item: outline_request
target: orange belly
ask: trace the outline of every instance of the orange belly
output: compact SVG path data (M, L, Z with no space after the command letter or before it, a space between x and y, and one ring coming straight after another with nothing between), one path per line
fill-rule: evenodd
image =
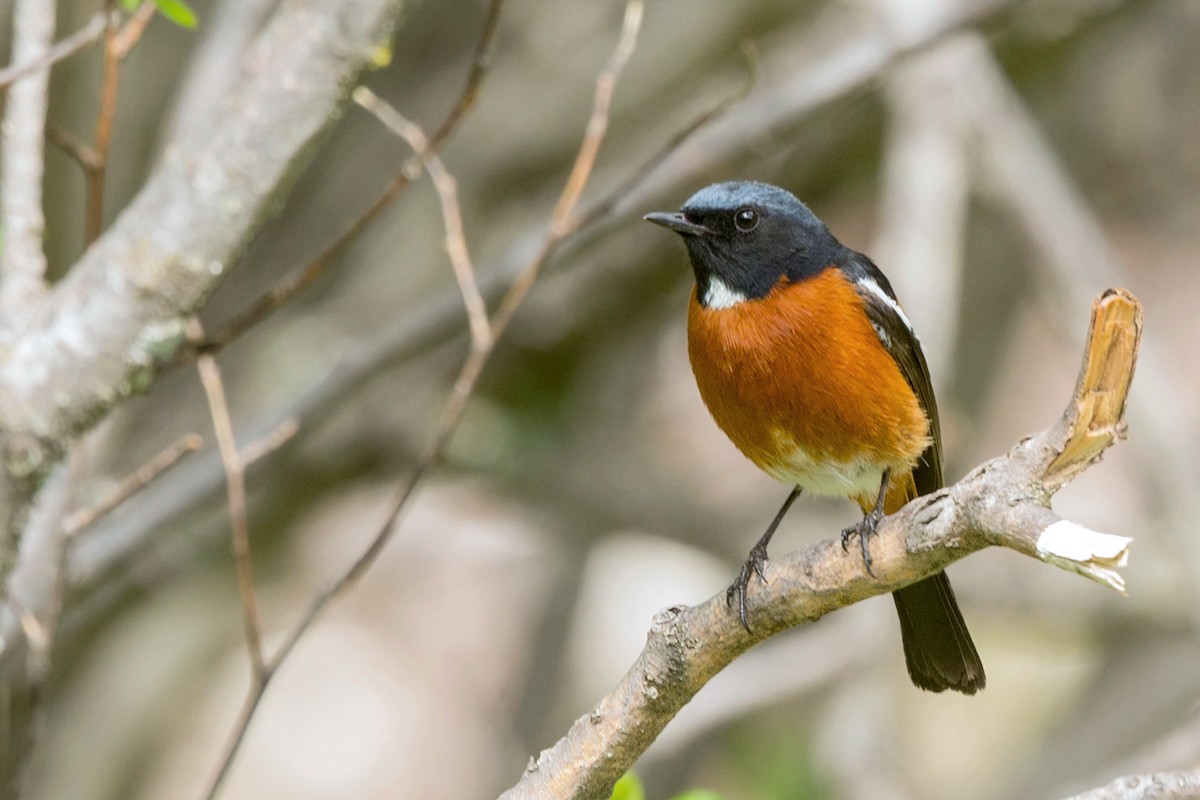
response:
M718 425L750 460L773 477L822 495L875 498L884 469L907 473L928 444L928 419L901 372L879 340L851 283L834 267L815 277L796 283L780 283L765 299L749 300L718 311L701 307L693 290L688 317L689 355L701 396Z

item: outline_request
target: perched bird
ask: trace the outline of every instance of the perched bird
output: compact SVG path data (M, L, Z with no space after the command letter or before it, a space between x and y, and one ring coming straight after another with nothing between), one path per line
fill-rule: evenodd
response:
M914 498L943 486L939 421L928 368L918 340L886 277L866 256L841 244L803 202L784 189L755 181L712 184L693 195L677 213L651 213L644 218L683 236L696 279L688 310L688 352L700 394L718 426L753 463L773 477L794 487L726 595L731 606L736 601L742 624L749 629L744 597L754 572L762 579L769 540L800 491L855 499L863 510L864 519L842 533L843 549L857 535L868 572L871 566L868 541L880 520ZM971 695L985 686L985 673L945 572L894 592L909 676L918 687L933 691L954 690Z

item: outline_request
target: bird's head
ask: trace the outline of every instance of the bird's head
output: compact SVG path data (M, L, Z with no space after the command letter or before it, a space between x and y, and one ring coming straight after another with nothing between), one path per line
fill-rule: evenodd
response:
M655 212L643 218L679 233L686 244L697 282L697 298L702 306L718 309L767 296L782 279L797 281L814 276L841 257L844 248L807 206L788 191L772 185L755 182L724 182L705 187L688 199L679 212Z

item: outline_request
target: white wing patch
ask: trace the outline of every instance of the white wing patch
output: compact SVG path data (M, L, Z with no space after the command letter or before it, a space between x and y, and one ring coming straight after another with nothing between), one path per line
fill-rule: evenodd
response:
M742 302L746 301L747 297L743 294L734 290L715 276L710 276L707 289L704 298L704 303L707 308L718 310L730 308Z
M872 279L868 277L858 280L858 285L873 295L896 313L896 314L904 324L911 334L913 330L912 324L899 304L892 298Z

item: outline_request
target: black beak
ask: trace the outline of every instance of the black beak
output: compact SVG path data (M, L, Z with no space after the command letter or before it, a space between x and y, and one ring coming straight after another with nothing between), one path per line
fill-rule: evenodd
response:
M688 221L682 212L654 212L644 216L643 219L674 231L682 235L690 235L699 236L711 234L711 230L701 225Z

